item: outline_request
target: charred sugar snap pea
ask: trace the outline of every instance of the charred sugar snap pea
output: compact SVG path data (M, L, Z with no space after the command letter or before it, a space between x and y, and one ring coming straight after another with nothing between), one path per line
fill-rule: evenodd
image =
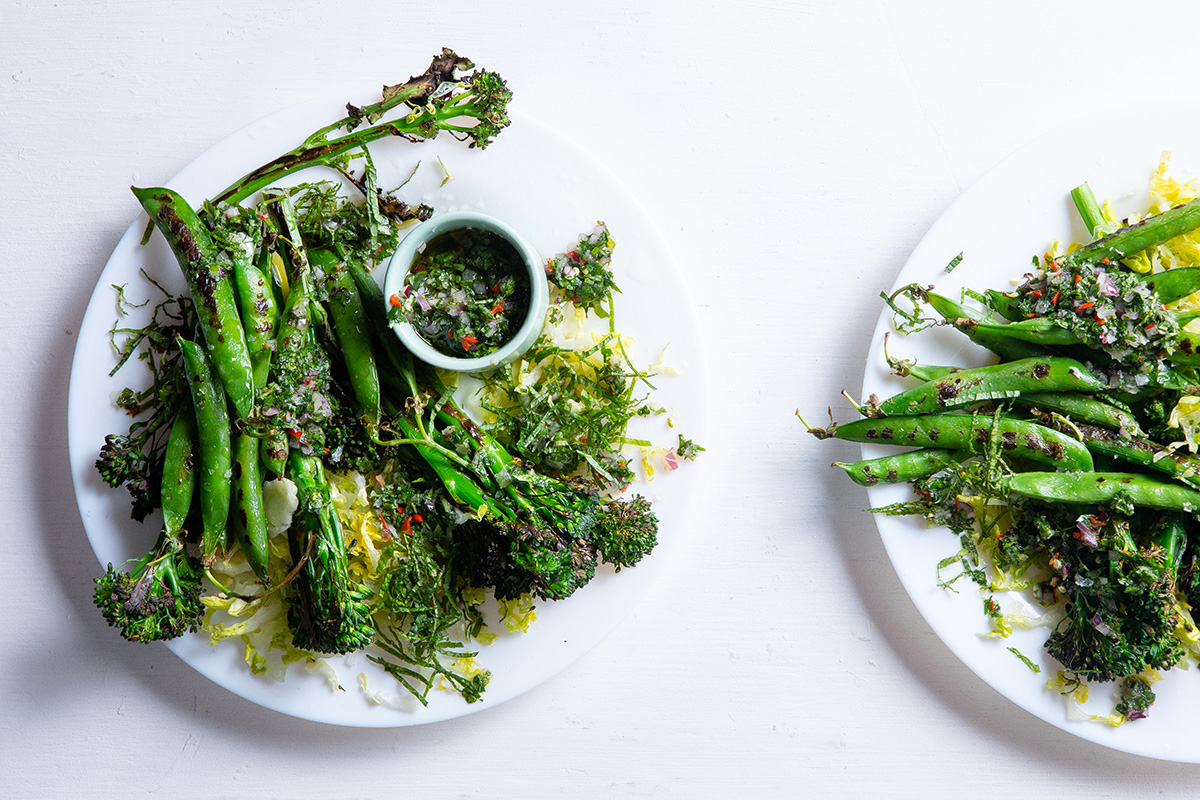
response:
M934 474L969 457L969 453L962 451L927 448L854 462L834 462L832 466L842 468L855 483L864 486L870 486L882 483L899 483Z
M1085 505L1104 504L1119 502L1138 507L1185 511L1191 513L1200 512L1200 491L1177 484L1162 482L1141 474L1112 472L1071 473L1025 472L1008 477L1008 488L1014 493L1046 501Z
M1116 406L1087 395L1067 392L1024 393L1013 400L1014 405L1046 412L1053 412L1065 416L1073 422L1103 426L1131 436L1142 436L1142 430L1136 419L1127 411Z
M268 539L259 458L260 440L250 434L239 432L233 436L232 489L232 503L230 511L233 531L252 570L263 584L268 585Z
M209 357L238 415L244 418L250 416L254 403L253 370L228 266L229 261L222 257L208 232L190 205L174 191L164 188L136 188L132 189L154 224L165 236L184 274L192 294L195 309Z
M1105 388L1106 384L1096 377L1081 363L1073 359L1061 357L1038 357L954 372L895 395L879 404L878 411L888 416L922 414L965 407L981 401L1013 398L1027 392L1070 391L1090 391Z
M233 271L240 312L252 368L252 373L255 389L261 389L267 382L278 322L278 308L273 288L265 273L248 260L234 260Z
M331 326L335 334L360 411L369 425L378 425L381 413L381 402L378 369L371 338L371 331L363 301L345 262L329 249L314 248L309 251L309 259L313 266L321 270L328 298L326 305Z
M1014 360L1046 354L1045 349L1037 344L1007 335L1004 331L991 327L983 313L936 293L924 291L924 299L938 314L968 336L972 341L1006 360ZM968 324L957 324L961 321L979 323L973 326Z
M832 437L848 441L981 452L994 436L1001 452L1007 455L1047 464L1061 469L1090 471L1093 467L1092 455L1082 443L1057 431L1035 423L1003 417L993 418L978 415L949 413L860 420L842 425L833 425L828 428L809 428L809 432L821 439Z
M202 528L201 537L201 559L209 565L223 549L230 506L232 461L229 418L225 391L203 348L194 342L179 339L195 412L198 434L197 462L199 502Z
M1186 451L1173 450L1144 438L1127 436L1111 429L1088 425L1076 425L1075 429L1088 449L1095 455L1103 455L1168 475L1193 486L1200 487L1200 458Z
M1078 264L1098 262L1104 259L1118 260L1166 242L1171 239L1200 227L1200 200L1194 200L1120 229L1108 236L1093 242L1063 257L1061 264Z
M181 533L191 509L196 479L196 463L197 431L192 398L185 392L169 434L164 457L162 481L160 490L164 530L167 535L175 536Z

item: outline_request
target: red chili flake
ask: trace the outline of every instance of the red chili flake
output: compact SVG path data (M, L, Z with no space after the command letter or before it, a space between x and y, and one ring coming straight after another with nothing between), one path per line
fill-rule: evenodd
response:
M1080 281L1082 277L1079 273L1074 276L1074 284L1077 285Z
M1025 316L1028 318L1033 318L1037 315L1034 313L1029 313Z
M1105 257L1101 259L1101 263L1106 264L1104 265L1109 265L1112 263L1108 257Z
M461 337L460 344L464 351L469 351L472 347L478 343L478 338L469 335Z
M499 293L499 284L497 283L491 287L491 291L495 293Z
M292 428L286 428L286 433L297 439L301 438L302 434L299 430Z
M1102 317L1099 314L1095 314L1095 321L1100 325L1106 324L1106 319Z
M491 310L491 314L495 315L499 313L504 310L504 304L502 300L494 305Z
M411 531L410 518L405 518L401 525L401 531L406 533Z
M1043 296L1041 291L1036 289L1030 292L1031 295L1037 298L1041 298Z
M1144 331L1149 331L1155 328L1156 327L1156 323L1150 323L1144 327Z
M414 514L411 516L411 520L416 523L424 523L423 517L419 514Z
M1088 309L1093 307L1096 303L1090 301L1079 305L1076 309L1077 313L1082 312Z
M401 299L399 298L398 294L393 293L389 299L391 306L395 307L399 307L402 303Z
M1057 305L1058 299L1059 301L1060 291L1056 291L1056 292L1051 301L1052 305Z

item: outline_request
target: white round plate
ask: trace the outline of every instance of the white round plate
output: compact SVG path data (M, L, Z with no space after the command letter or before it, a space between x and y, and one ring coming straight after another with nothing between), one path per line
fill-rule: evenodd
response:
M1149 122L1137 114L1105 116L1103 125L1077 123L1049 133L1008 157L955 200L919 243L897 279L895 288L912 283L935 286L939 293L958 299L961 288L1008 289L1032 268L1031 258L1044 252L1051 241L1087 241L1068 193L1086 180L1099 199L1112 198L1120 214L1145 211L1150 178L1163 151L1172 151L1172 174L1186 181L1200 168L1200 150L1194 134L1200 114L1184 103L1174 118ZM1071 718L1065 700L1045 684L1062 667L1043 652L1049 629L1017 630L1009 639L986 639L980 635L990 630L976 585L963 577L952 592L938 587L937 564L958 551L958 537L913 519L874 515L882 540L904 586L934 631L959 658L985 682L1024 709L1071 734L1119 750L1156 758L1187 762L1200 762L1200 739L1191 734L1200 705L1200 676L1196 671L1170 670L1154 688L1158 696L1146 719L1113 728L1100 722ZM863 397L875 393L883 398L913 383L890 374L883 351L883 334L892 330L887 349L893 357L912 358L923 364L978 366L987 362L987 354L956 331L939 328L904 337L893 332L891 311L885 309L876 327L864 379ZM912 497L907 485L873 487L868 492L872 508ZM1109 713L1115 701L1109 684L1092 687L1089 713ZM995 594L1005 612L1024 606L1034 618L1045 610L1011 595ZM1037 675L1009 650L1013 646L1042 668ZM864 446L864 457L884 455L884 447ZM963 260L949 275L944 268L961 251Z
M700 333L684 280L665 243L638 204L607 170L555 133L517 115L512 123L486 151L473 150L446 136L420 145L392 139L370 145L384 190L399 186L420 162L416 175L396 195L410 203L427 202L439 212L468 209L495 215L522 232L542 254L562 253L603 219L618 242L612 268L623 291L616 301L619 329L635 336L634 364L657 363L666 347L664 363L678 369L678 375L659 375L655 400L670 411L633 433L668 446L679 432L703 444L705 419L705 376ZM245 699L296 717L352 726L404 726L448 719L488 708L525 692L553 676L601 641L635 605L659 572L685 530L698 463L634 488L653 501L660 520L660 545L640 564L617 575L604 567L592 583L562 603L538 603L538 619L526 634L506 634L482 651L478 661L494 675L482 701L470 705L451 692L433 690L428 707L404 711L371 703L359 688L358 673L367 673L367 690L401 697L404 693L394 680L361 656L330 659L346 691L334 691L328 681L293 665L283 683L251 675L236 641L213 647L202 633L183 637L165 645L200 673ZM126 284L132 301L154 296L139 272L144 270L174 293L182 292L185 284L163 238L156 233L146 247L138 244L147 220L143 213L128 229L101 274L82 323L72 369L68 413L70 462L78 502L86 533L101 565L143 555L157 534L157 516L140 525L130 519L128 492L106 487L92 465L107 433L125 433L130 421L111 401L122 387L147 385L149 373L138 363L129 363L112 379L107 374L116 363L107 333L117 320L114 284ZM368 91L285 109L240 130L203 154L167 183L195 205L259 165L298 145L309 133L344 115L344 101L370 102ZM329 170L309 170L295 180L337 179Z

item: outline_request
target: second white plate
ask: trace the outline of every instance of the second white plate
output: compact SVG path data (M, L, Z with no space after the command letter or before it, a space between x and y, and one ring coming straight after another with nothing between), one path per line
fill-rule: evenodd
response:
M913 283L936 286L939 293L957 298L962 287L1008 289L1032 268L1031 259L1045 250L1051 241L1086 241L1068 192L1087 180L1099 198L1113 198L1120 213L1143 212L1150 178L1163 151L1174 150L1172 174L1186 179L1186 168L1200 169L1200 148L1194 144L1200 112L1182 103L1181 112L1169 121L1150 124L1133 114L1105 116L1105 125L1070 125L1047 134L1004 160L954 201L923 238L898 276L895 287ZM1048 629L1019 630L1009 639L984 639L980 634L989 630L978 589L965 578L956 585L957 593L937 587L936 564L959 551L957 538L944 529L930 529L912 518L874 516L885 547L906 590L937 635L982 680L1021 707L1069 733L1115 749L1160 759L1200 762L1200 739L1190 734L1200 705L1200 677L1193 671L1172 670L1154 687L1158 697L1147 718L1115 729L1099 722L1070 719L1064 699L1044 684L1061 667L1043 652ZM887 347L893 356L916 359L919 363L972 366L984 364L988 355L955 330L937 329L905 337L892 334ZM891 375L882 350L884 332L892 330L890 310L885 310L876 327L864 378L863 397L875 392L883 397L913 384ZM873 508L911 497L908 486L875 486L868 491ZM1111 710L1113 700L1105 686L1091 690L1097 714ZM1014 646L1042 668L1036 675L1008 649ZM964 260L948 275L945 266L961 251ZM867 446L864 457L884 455L884 448ZM1008 612L1017 600L995 595Z

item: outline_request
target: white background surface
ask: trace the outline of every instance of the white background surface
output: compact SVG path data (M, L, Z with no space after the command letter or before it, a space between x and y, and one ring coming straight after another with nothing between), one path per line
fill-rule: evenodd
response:
M1113 107L1144 99L1147 122L1195 99L1195 49L1200 13L1190 3L682 2L396 4L206 3L187 10L153 2L2 2L0 6L0 448L4 533L0 538L0 772L12 797L183 796L673 797L1014 796L1035 791L1090 798L1189 794L1198 768L1123 755L1065 734L1012 705L976 678L934 636L905 595L863 508L867 495L827 467L856 448L811 439L791 414L797 406L817 418L843 388L857 394L879 300L925 230L964 187L1021 144L1075 118L1082 138ZM89 600L96 566L74 506L65 452L66 387L77 324L99 271L137 210L128 185L164 181L221 137L266 113L356 83L396 82L419 70L444 44L503 74L518 95L514 107L569 134L619 176L653 215L687 274L708 339L712 417L695 528L637 610L600 646L548 683L521 698L460 720L415 729L354 730L301 721L259 708L206 681L163 648L126 644L101 623Z

